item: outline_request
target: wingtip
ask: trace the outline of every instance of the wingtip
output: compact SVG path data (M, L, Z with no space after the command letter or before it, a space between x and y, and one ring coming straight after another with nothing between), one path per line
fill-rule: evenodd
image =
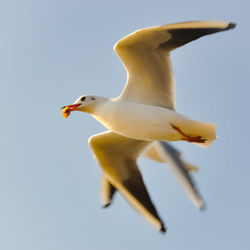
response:
M194 203L198 209L198 210L202 212L206 210L207 208L206 203L205 202L199 194L198 193L199 198L194 201L196 203Z
M199 208L200 211L203 212L207 209L207 207L205 203L203 203Z
M111 204L111 202L105 204L104 203L101 207L105 209L106 208L108 208Z
M160 232L164 234L168 231L167 230L164 225L165 224L161 224L161 227Z
M226 29L228 30L231 29L235 28L237 24L235 23L230 22L227 27Z

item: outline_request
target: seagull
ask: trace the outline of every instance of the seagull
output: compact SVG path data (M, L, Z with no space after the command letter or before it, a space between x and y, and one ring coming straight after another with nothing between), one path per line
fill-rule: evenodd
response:
M62 107L63 115L66 119L72 111L80 111L89 113L98 121L104 125L108 130L90 137L88 141L95 157L103 171L101 186L101 201L104 207L109 206L116 191L120 192L129 203L152 225L160 232L166 232L166 228L150 197L137 164L137 159L143 155L159 162L168 162L185 189L190 198L197 207L203 209L205 205L189 173L192 169L191 165L182 161L179 152L169 145L168 141L185 141L203 147L209 147L216 138L216 127L215 123L196 121L176 112L174 76L170 56L171 51L203 36L234 28L237 24L221 21L193 21L146 28L131 33L116 43L114 49L121 60L127 72L127 81L124 89L118 98L108 98L96 96L80 96L73 104Z

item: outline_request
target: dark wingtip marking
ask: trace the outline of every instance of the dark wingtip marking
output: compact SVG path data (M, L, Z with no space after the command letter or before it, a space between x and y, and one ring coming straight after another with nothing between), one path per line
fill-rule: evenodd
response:
M202 212L204 211L208 208L207 207L205 203L198 209Z
M161 233L165 234L167 230L166 229L164 225L165 224L160 225L162 226L160 230Z
M235 28L237 24L233 23L228 23L228 25L224 28L217 27L197 28L184 28L169 30L166 31L171 34L171 39L167 40L166 42L160 43L159 48L168 50L172 50L179 47L184 45L201 37L204 36L223 31Z
M229 23L226 29L226 30L235 28L237 24L235 23Z
M111 202L106 204L101 206L103 207L101 208L106 208L110 206L111 204Z

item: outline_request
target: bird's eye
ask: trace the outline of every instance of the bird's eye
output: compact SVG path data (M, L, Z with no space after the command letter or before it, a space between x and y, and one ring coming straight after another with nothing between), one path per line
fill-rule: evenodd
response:
M87 98L85 96L81 98L81 101L83 101Z

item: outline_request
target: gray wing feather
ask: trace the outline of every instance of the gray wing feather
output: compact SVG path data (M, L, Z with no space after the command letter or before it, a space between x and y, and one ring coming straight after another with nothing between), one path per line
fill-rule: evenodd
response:
M204 201L191 175L191 174L185 166L185 164L181 158L180 156L180 152L178 151L168 143L160 141L156 145L157 150L160 155L161 155L162 159L169 163L169 166L179 181L181 185L191 200L194 204L196 206L201 210L204 210L206 206Z

